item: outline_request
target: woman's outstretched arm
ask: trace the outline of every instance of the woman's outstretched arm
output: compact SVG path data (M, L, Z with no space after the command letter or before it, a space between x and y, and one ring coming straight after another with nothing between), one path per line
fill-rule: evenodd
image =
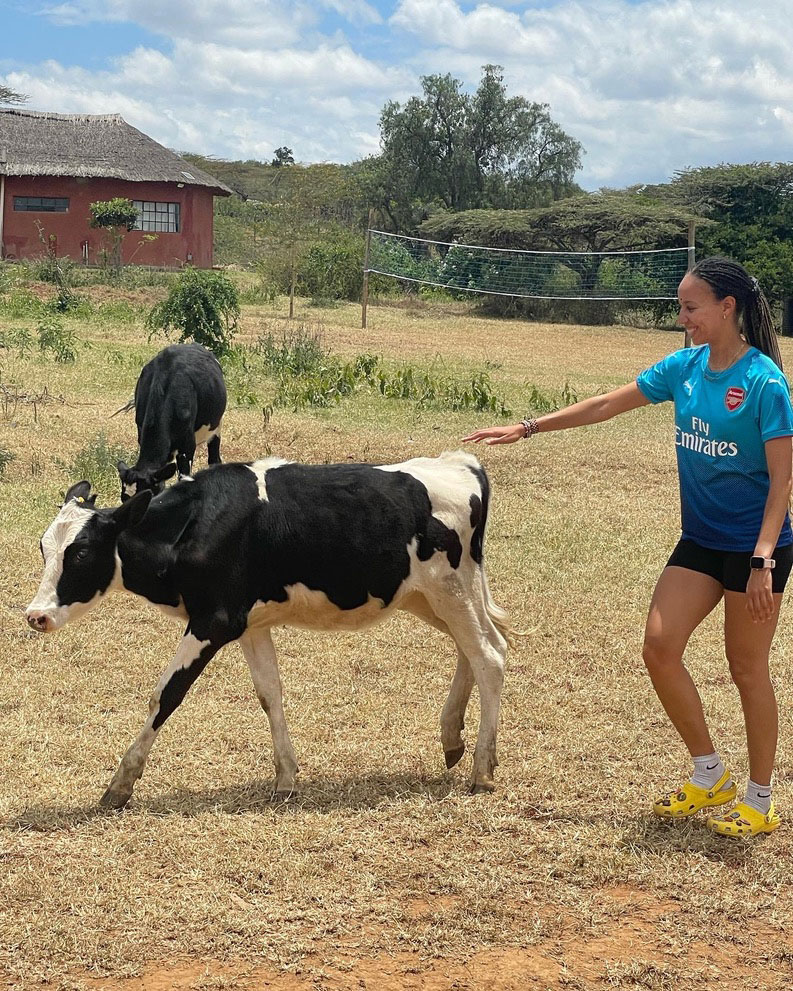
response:
M635 381L605 394L592 397L552 413L547 414L533 421L536 426L535 432L546 432L560 430L602 422L627 411L649 404L648 400L637 386ZM526 428L523 423L513 425L484 428L474 431L465 437L463 441L479 442L484 440L487 445L512 443L527 436Z

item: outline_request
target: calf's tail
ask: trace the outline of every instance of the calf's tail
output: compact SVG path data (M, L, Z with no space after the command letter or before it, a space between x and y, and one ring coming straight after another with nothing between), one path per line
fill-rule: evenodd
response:
M491 595L484 567L483 555L484 543L489 511L490 493L490 485L488 476L480 465L475 471L480 483L481 497L481 515L475 527L474 538L472 542L472 554L479 559L483 598L488 616L511 648L516 645L516 638L522 635L515 631L511 624L507 611L496 603Z

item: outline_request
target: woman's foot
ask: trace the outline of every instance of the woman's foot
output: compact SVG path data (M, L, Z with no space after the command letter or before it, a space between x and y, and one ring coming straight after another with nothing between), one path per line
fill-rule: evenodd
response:
M732 780L727 769L711 788L702 788L690 782L685 783L679 789L661 797L653 803L653 813L662 818L684 818L694 815L702 809L721 806L735 800L737 793L736 785Z
M718 817L709 817L707 821L707 828L720 835L734 837L745 837L771 832L779 827L781 820L772 803L767 814L763 814L753 807L741 802L728 812Z

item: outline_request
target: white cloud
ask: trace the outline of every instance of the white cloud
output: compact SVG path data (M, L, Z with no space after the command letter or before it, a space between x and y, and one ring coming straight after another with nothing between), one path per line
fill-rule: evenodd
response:
M61 65L56 59L25 67L6 56L4 84L31 95L29 106L66 112L118 112L165 145L229 157L271 157L274 147L289 145L298 159L348 161L379 150L378 116L387 99L403 101L420 90L420 75L449 72L474 89L486 62L503 64L508 92L550 104L552 116L587 149L580 181L587 187L658 181L687 166L718 162L793 159L793 74L788 70L793 41L793 0L754 0L750 11L743 0L513 0L396 0L387 24L381 19L382 0L157 0L70 0L38 7L42 17L91 30L95 22L130 22L166 40L162 45L142 45L108 63L102 71Z
M401 0L390 21L394 27L411 34L420 46L412 59L418 73L453 71L472 87L477 84L484 61L495 61L504 66L508 91L550 104L553 117L587 148L583 177L584 185L659 180L686 166L728 160L793 159L787 114L775 108L793 106L793 84L789 70L789 53L793 45L793 9L789 3L757 0L749 11L742 0L650 0L637 4L619 0L603 0L585 4L570 0L516 10L483 3L466 12L456 0Z

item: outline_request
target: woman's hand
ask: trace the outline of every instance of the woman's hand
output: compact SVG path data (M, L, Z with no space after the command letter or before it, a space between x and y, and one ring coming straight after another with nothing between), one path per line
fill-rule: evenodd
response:
M757 569L751 571L746 590L746 606L752 620L756 623L767 622L774 613L774 605L772 587L772 575L770 569Z
M463 438L463 442L470 441L476 443L484 440L487 445L512 443L524 438L526 434L526 428L521 423L515 425L490 427L477 430Z

